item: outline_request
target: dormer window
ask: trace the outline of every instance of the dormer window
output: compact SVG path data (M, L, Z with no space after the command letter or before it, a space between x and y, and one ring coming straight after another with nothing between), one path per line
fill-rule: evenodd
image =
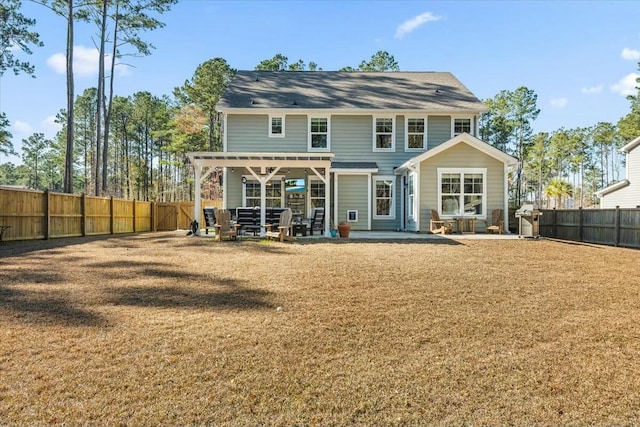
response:
M269 138L283 138L285 135L285 117L282 115L269 115Z

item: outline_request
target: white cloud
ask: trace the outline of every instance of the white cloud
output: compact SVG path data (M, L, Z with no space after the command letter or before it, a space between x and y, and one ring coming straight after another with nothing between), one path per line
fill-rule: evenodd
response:
M12 128L16 133L24 135L28 135L32 133L33 129L29 123L23 121L17 120L13 122Z
M74 47L74 60L73 64L74 70L74 74L78 76L89 76L97 74L98 70L98 50L94 48L89 48L79 45ZM62 74L66 74L66 55L63 53L58 53L53 55L47 60L47 64L56 72Z
M425 12L406 21L399 26L396 31L395 36L396 39L400 39L425 23L430 22L441 20L442 16L438 16L430 12Z
M621 79L615 84L610 87L611 91L618 93L625 96L629 95L633 95L637 93L636 85L639 83L636 83L636 79L640 77L640 74L630 73Z
M581 89L581 92L588 95L593 94L597 94L601 93L603 89L603 85L596 85L598 86L589 87L585 87Z
M62 129L62 125L58 123L55 122L56 118L56 116L52 115L47 117L41 123L44 128L48 131L57 132L61 130Z
M565 97L561 97L563 98L556 98L551 100L550 103L553 108L563 108L567 106L569 100Z
M621 54L621 58L627 60L640 60L640 50L635 50L627 48L624 48Z

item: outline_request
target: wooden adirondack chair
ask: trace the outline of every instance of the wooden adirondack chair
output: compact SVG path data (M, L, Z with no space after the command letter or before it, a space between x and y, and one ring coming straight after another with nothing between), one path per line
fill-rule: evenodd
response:
M239 225L231 223L231 211L224 209L218 209L216 212L216 225L215 223L216 239L222 242L222 238L225 237L235 240L237 239Z
M284 242L286 240L293 240L293 232L292 225L293 215L291 209L285 209L280 216L280 220L278 225L267 224L265 225L266 231L265 237L269 238L273 238L277 239L281 242ZM273 228L277 226L277 230Z
M435 234L451 234L453 231L453 223L450 221L446 221L440 220L439 215L437 211L431 208L430 231Z
M485 220L486 228L486 232L489 233L497 232L499 234L504 234L504 228L503 209L494 209L492 212L492 216L491 223Z

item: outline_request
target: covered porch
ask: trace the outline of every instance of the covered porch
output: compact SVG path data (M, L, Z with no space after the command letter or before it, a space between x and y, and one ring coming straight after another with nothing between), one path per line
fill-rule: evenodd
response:
M331 163L334 157L333 153L254 153L232 152L188 152L187 156L195 171L195 190L194 217L199 219L202 206L201 196L202 192L202 185L215 170L223 169L223 208L228 209L228 171L234 169L242 170L249 177L259 183L260 189L260 210L261 236L265 234L267 199L267 184L277 176L282 176L282 180L286 180L287 172L296 169L303 169L314 176L324 184L325 189L329 189ZM324 198L325 213L324 218L324 236L330 236L330 196L329 191L325 191ZM245 184L246 179L242 178Z

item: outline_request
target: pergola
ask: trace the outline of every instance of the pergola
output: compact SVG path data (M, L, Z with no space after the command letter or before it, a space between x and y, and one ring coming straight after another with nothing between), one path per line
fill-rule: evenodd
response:
M188 152L187 156L195 171L195 195L194 218L200 218L201 206L201 185L212 172L218 168L244 168L260 183L261 195L261 235L264 236L265 230L264 226L266 221L266 185L281 169L300 168L305 168L313 172L325 185L325 236L330 237L329 187L330 169L334 154L330 153L254 153L232 152ZM223 208L226 208L226 195L223 202ZM225 178L224 183L225 191L228 183Z

